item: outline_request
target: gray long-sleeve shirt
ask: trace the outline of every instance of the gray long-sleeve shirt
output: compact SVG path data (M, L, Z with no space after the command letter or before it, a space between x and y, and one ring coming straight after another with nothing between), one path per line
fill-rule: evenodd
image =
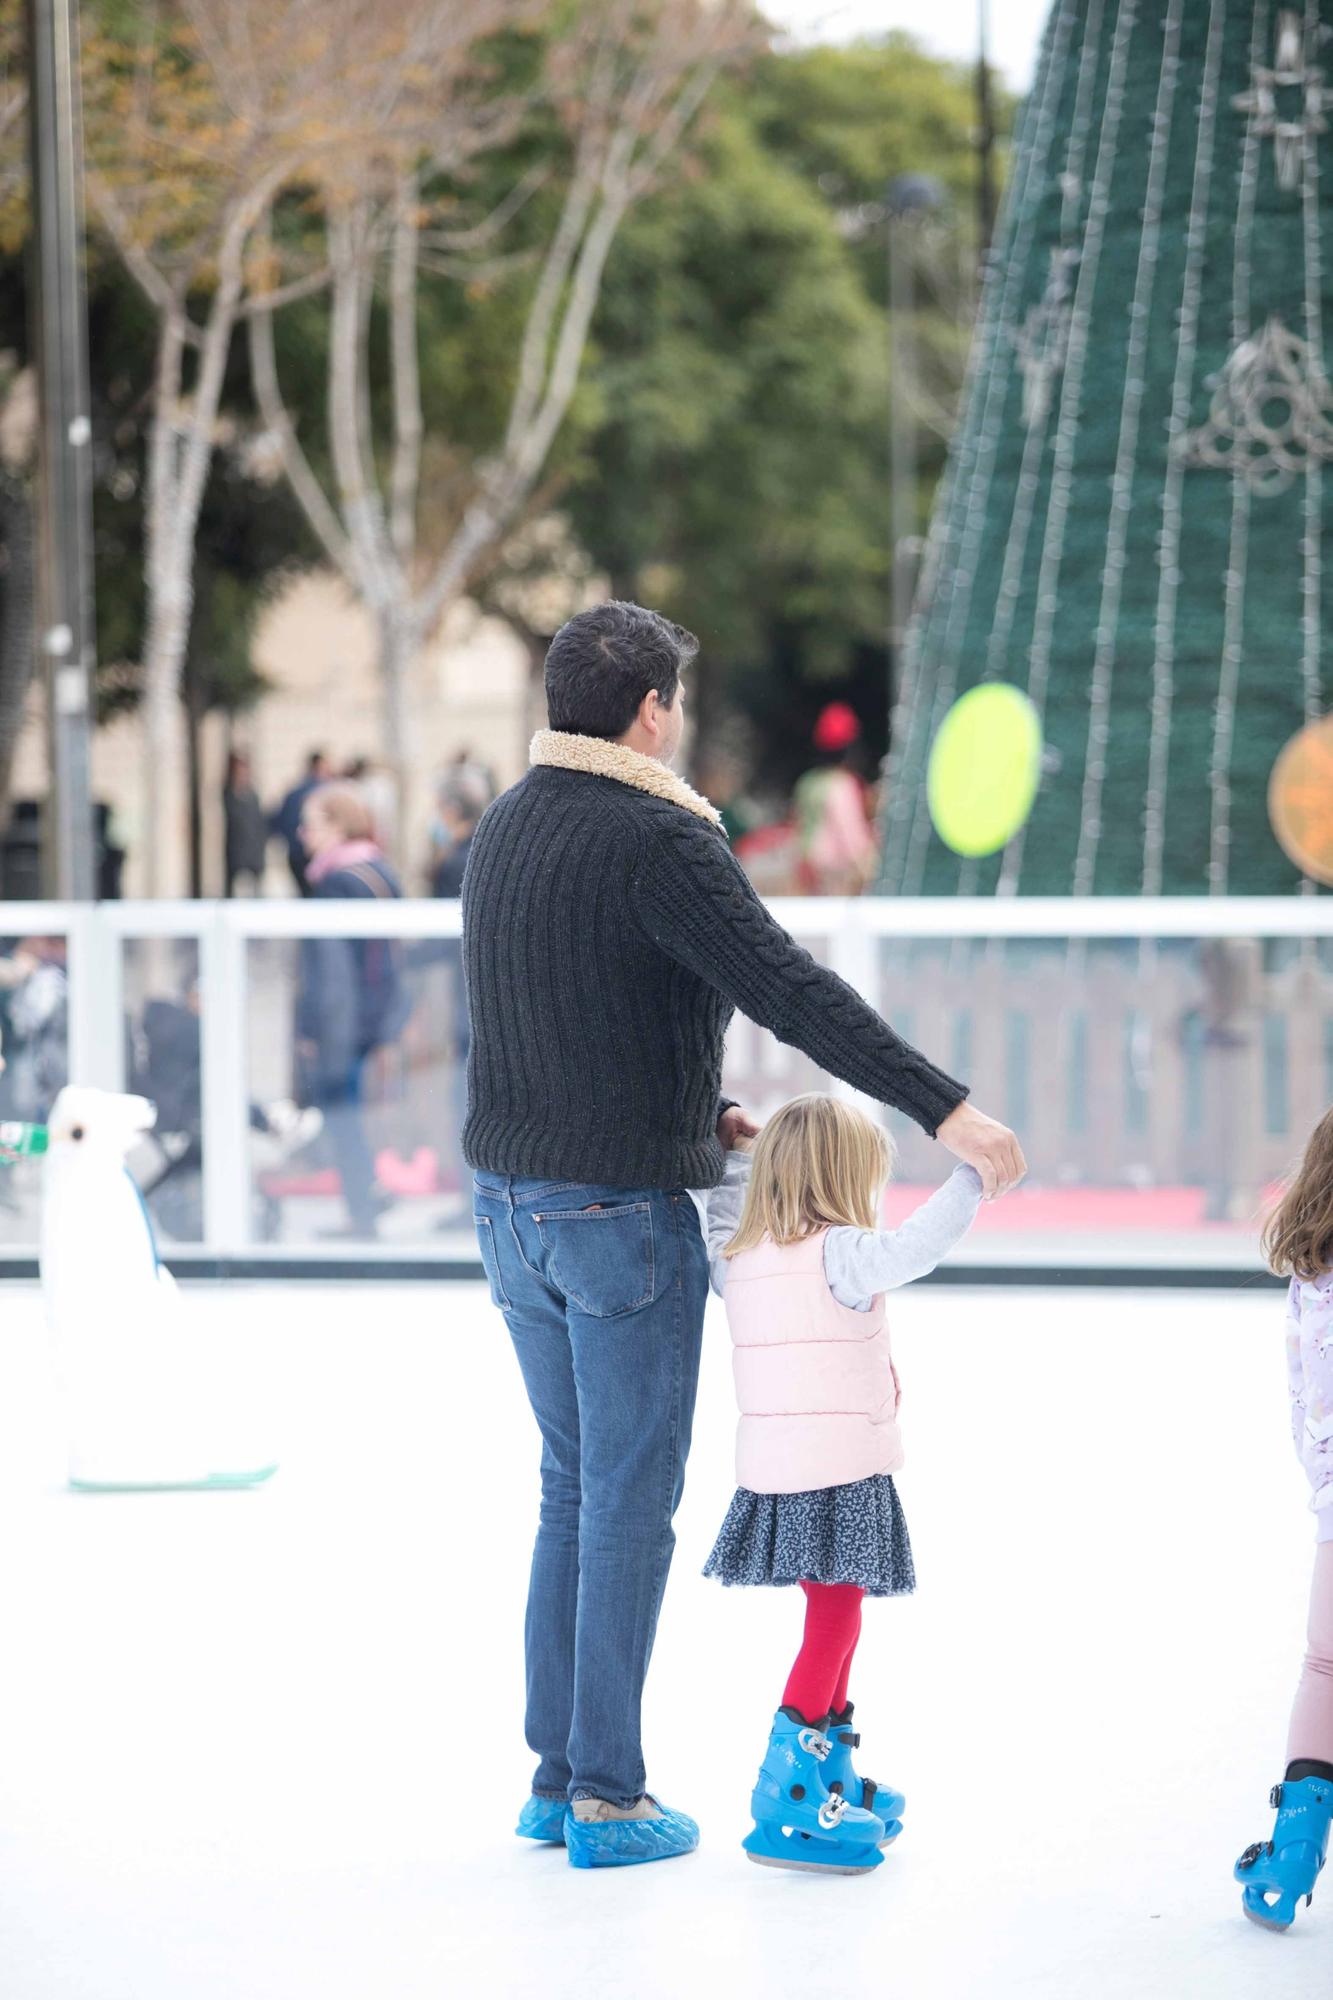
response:
M878 1230L840 1226L829 1229L824 1242L824 1274L837 1302L857 1311L869 1311L878 1295L906 1284L930 1271L970 1227L981 1198L982 1182L974 1167L960 1164L948 1181L897 1228ZM712 1287L721 1296L729 1264L721 1252L739 1224L753 1157L739 1150L727 1153L725 1180L706 1195L706 1230Z

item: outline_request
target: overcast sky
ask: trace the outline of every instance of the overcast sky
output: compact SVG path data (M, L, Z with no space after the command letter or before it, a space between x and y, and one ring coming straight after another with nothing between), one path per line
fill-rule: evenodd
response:
M978 0L904 0L764 0L763 13L803 41L849 39L861 35L874 35L901 28L912 31L927 49L950 58L973 59L977 46ZM1051 0L989 0L989 35L991 60L1015 90L1025 91L1030 82L1038 43Z

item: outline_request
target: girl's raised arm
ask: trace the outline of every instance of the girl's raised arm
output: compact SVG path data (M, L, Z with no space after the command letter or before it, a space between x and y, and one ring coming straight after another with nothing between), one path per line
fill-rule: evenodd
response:
M946 1252L965 1234L977 1211L982 1191L981 1179L974 1168L960 1164L948 1181L898 1228L877 1231L848 1228L832 1228L825 1239L824 1266L826 1279L840 1304L866 1310L877 1295L906 1284L932 1270Z

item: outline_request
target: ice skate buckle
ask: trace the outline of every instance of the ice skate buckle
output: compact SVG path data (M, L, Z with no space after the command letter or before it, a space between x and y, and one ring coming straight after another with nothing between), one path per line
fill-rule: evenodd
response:
M840 1825L848 1806L847 1798L839 1794L832 1794L819 1806L818 1819L821 1828L831 1831L836 1830Z
M832 1748L831 1740L815 1728L807 1728L798 1732L798 1741L800 1748L808 1754L813 1755L822 1762L828 1757Z

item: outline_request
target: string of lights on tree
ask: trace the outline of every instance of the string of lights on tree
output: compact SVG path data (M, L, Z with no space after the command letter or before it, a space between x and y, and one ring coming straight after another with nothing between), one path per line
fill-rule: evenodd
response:
M962 416L928 540L918 602L898 666L885 813L882 888L889 893L1275 893L1333 881L1333 784L1333 721L1322 639L1333 613L1322 549L1330 525L1324 463L1333 457L1333 391L1324 369L1324 272L1333 201L1328 171L1333 0L1055 0L1015 147L1008 192L983 297ZM1010 705L992 729L974 701L961 728L953 715L960 698L991 687ZM1014 699L1030 704L1029 724L1010 728Z

